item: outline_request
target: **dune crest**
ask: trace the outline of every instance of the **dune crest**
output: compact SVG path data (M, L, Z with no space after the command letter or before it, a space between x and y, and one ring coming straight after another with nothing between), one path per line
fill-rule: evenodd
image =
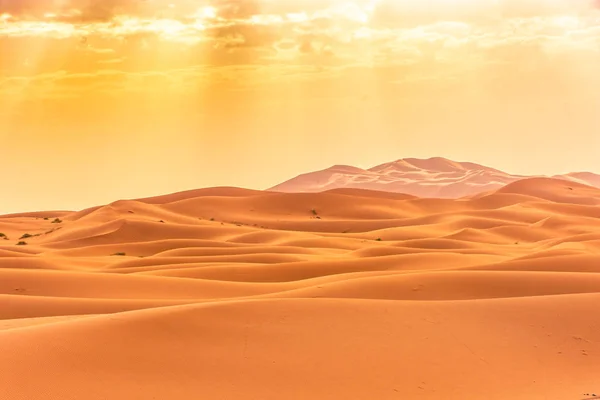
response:
M362 189L400 193L421 197L438 198L461 198L495 190L513 182L532 177L506 173L502 171L471 162L458 162L440 157L434 157L427 159L408 158L382 164L366 170L349 166L336 166L320 171L303 174L273 187L267 190L278 192L318 192L344 188ZM586 172L553 176L553 178L562 179L591 186L600 187L600 175Z

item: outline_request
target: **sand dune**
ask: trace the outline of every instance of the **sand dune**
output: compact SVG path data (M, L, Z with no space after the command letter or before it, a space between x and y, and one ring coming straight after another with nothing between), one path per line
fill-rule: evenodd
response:
M296 182L328 190L321 193L275 193L232 188L204 189L150 198L121 201L76 212L43 212L0 216L0 400L64 399L346 399L584 399L586 393L600 394L600 314L600 191L593 175L575 174L553 178L514 178L491 168L437 158L428 160L407 159L365 170L337 165L331 172L349 181L340 188L324 174L316 185L309 175ZM434 179L440 184L428 194L462 199L428 198L369 189L383 188L382 176L388 177L390 188L402 179L421 190ZM350 182L351 175L375 177L371 186Z
M589 186L600 187L600 175L588 172L577 172L561 175L557 175L553 177L556 178L567 180L579 183Z
M337 189L362 189L400 193L421 197L444 198L461 198L495 190L513 182L532 177L506 173L496 169L469 162L458 162L439 157L426 159L407 158L379 165L366 170L357 167L338 165L319 171L303 174L273 187L269 191L293 193L308 192L319 192ZM551 177L600 188L600 175L587 172L577 172Z

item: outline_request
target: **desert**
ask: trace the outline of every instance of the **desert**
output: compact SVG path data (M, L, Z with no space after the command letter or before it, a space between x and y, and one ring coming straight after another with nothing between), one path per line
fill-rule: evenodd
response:
M0 400L600 400L600 157L600 0L0 0Z
M580 399L597 390L600 361L599 300L600 189L558 178L526 178L476 196L454 199L438 199L360 189L337 189L316 193L286 193L219 187L135 200L124 200L76 212L38 212L0 216L0 230L6 238L0 244L0 369L2 376L1 399L148 399L153 398L344 399L466 399Z

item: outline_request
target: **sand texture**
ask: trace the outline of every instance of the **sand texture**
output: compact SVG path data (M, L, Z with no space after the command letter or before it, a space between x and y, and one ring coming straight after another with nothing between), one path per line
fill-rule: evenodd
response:
M42 212L0 216L0 230L8 239L0 239L0 400L303 399L415 399L580 400L600 391L600 190L582 182L591 177L578 175L572 179L532 178L466 194L468 199L435 199L349 188L317 193L274 193L231 188L204 189L146 199L122 201L77 212Z

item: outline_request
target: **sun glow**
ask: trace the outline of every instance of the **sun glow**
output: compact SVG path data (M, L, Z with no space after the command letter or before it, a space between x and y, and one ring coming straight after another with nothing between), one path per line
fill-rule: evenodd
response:
M301 12L299 13L290 13L286 14L286 17L289 21L299 23L306 22L310 20L310 19L309 15L305 12Z
M553 21L556 25L567 30L571 30L576 29L580 26L580 19L574 16L561 16L554 18Z
M214 7L207 6L207 7L202 8L199 12L196 17L202 19L213 19L217 18L217 9Z

